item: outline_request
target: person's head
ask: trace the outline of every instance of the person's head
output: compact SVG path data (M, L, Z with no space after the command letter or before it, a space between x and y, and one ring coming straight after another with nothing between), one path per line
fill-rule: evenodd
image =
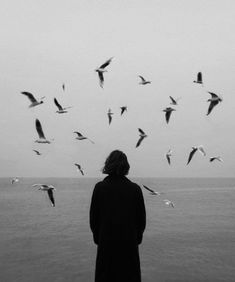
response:
M127 157L123 152L118 150L113 150L107 158L106 160L103 168L102 171L104 174L120 176L123 176L128 174L130 166L128 162Z

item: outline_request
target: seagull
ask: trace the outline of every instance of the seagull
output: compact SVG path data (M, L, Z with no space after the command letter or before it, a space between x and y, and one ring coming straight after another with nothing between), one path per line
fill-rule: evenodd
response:
M166 154L166 156L169 166L171 163L171 158L170 158L172 155L172 151L170 148Z
M94 71L98 72L99 80L101 89L102 87L103 89L104 79L103 73L108 71L105 69L111 62L113 58L112 56L110 59L109 59L103 64L98 68Z
M64 92L65 90L65 84L62 84L62 88Z
M144 188L149 191L151 195L158 195L158 196L162 194L162 193L155 191L144 185L143 186Z
M209 115L214 107L220 102L222 102L222 98L220 97L216 94L212 92L208 92L211 96L211 98L206 101L210 102L210 104L208 110L207 115Z
M168 124L172 111L176 111L176 110L170 107L168 107L166 108L162 111L166 113L165 114L166 121Z
M83 140L87 139L88 140L92 143L94 144L94 142L87 137L86 137L79 132L75 131L73 133L77 134L77 135L76 139L79 140Z
M202 74L203 73L199 72L197 74L197 80L192 81L195 82L193 83L203 84L202 79Z
M76 163L73 165L77 166L77 169L82 173L80 174L84 175L83 169L80 167L82 166Z
M142 80L138 83L142 85L150 84L151 82L152 81L148 81L144 79L144 77L139 75L139 78Z
M206 153L202 145L199 146L195 147L197 146L193 146L192 148L192 151L190 152L188 160L187 165L189 164L193 156L198 149L199 151L199 152L203 154L205 157Z
M111 124L112 120L112 116L113 114L110 108L109 109L107 115L108 115L109 125Z
M42 100L46 97L44 96L42 97L40 101L36 100L34 96L29 92L24 92L26 91L22 92L21 93L21 94L26 95L30 101L31 103L29 106L29 108L34 107L43 103L43 102Z
M32 150L38 155L42 155L39 151L35 150Z
M138 130L140 134L139 135L140 137L136 145L136 149L139 145L140 146L141 143L146 136L147 138L147 136L143 130L139 128L138 129Z
M11 180L11 184L13 184L19 182L19 178L16 177Z
M219 160L217 161L223 162L223 159L219 156L214 156L216 157L211 157L210 160L210 162L213 162L215 160Z
M127 111L127 106L123 106L119 108L121 109L121 114L122 116L124 112Z
M167 199L164 200L164 201L166 205L168 205L170 207L174 208L175 206L173 202Z
M62 113L66 113L69 112L65 110L70 108L72 107L67 107L63 108L58 102L56 98L54 98L54 102L57 107L58 107L58 111L55 111L60 114Z
M39 140L38 138L35 142L37 143L50 144L51 142L45 138L45 135L44 135L40 121L37 118L35 122L37 132L39 136Z
M34 187L39 186L41 187L37 190L45 191L47 192L50 200L53 207L55 207L55 202L53 192L53 190L56 190L54 186L53 185L41 184L33 184L32 186Z
M178 105L178 102L179 98L177 99L175 99L171 96L169 96L171 100L171 103L170 104L174 105Z

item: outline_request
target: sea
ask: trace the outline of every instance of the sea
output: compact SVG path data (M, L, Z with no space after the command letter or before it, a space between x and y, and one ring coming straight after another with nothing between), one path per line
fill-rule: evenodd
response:
M18 183L11 185L11 178L0 178L0 282L7 282L90 282L94 281L96 249L89 226L89 211L91 196L95 183L101 179L93 178L20 178ZM139 249L141 262L142 282L175 281L197 282L202 281L235 281L235 178L129 178L141 186L143 184L163 194L155 197L142 187L147 213L147 224L142 244ZM31 185L35 183L53 184L56 188L55 195L56 206L52 207L46 193ZM163 199L168 199L174 203L174 208L166 205Z

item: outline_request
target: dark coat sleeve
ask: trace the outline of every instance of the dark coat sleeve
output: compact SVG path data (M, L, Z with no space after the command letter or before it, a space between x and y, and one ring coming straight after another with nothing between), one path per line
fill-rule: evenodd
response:
M137 194L137 236L138 244L141 244L143 236L143 233L145 229L146 225L146 213L144 201L143 194L141 189L138 185Z
M97 244L98 244L98 240L99 226L100 218L99 203L98 188L98 184L96 184L95 188L94 188L91 200L89 219L90 217L90 227L93 234L94 243Z

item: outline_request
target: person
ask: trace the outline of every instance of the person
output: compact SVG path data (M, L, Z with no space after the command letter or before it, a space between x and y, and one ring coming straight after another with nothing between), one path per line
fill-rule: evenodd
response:
M139 252L138 244L141 244L146 224L146 211L142 192L141 188L126 177L130 167L126 155L118 150L114 150L108 157L102 170L103 174L109 174L104 179L96 184L93 191L90 207L90 227L93 234L94 243L97 244L97 251L95 271L95 282L141 282L141 274Z

